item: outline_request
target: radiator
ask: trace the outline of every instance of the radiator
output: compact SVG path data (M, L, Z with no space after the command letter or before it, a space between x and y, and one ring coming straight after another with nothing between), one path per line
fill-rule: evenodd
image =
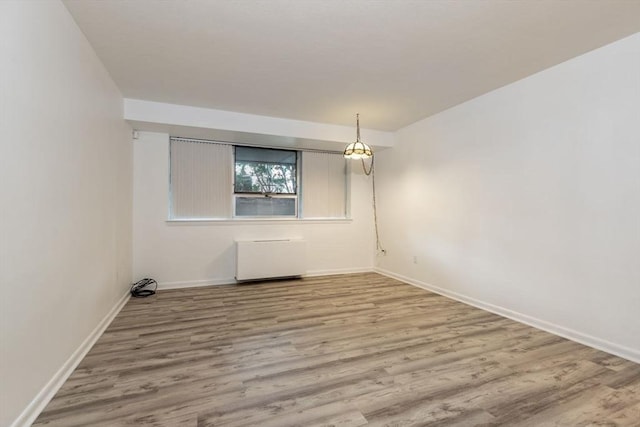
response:
M306 248L304 240L286 239L279 240L236 240L236 280L240 281L299 276L306 273Z

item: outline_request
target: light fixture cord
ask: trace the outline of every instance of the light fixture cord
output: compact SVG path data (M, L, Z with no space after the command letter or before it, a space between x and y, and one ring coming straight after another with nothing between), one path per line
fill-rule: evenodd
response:
M366 165L364 159L361 159L362 163L362 167L364 172L366 176L371 176L372 180L372 189L373 197L372 201L373 209L374 225L376 240L376 248L378 252L386 253L385 249L382 246L379 236L378 223L377 214L376 191L375 181L374 162L375 157L371 157L371 164L367 172Z

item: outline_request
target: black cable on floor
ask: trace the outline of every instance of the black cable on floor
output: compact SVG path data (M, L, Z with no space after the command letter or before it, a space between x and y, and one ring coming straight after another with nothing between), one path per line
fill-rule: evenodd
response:
M155 294L157 289L157 282L153 279L149 278L145 278L137 282L132 285L130 292L133 297L147 297ZM153 289L147 288L153 286Z

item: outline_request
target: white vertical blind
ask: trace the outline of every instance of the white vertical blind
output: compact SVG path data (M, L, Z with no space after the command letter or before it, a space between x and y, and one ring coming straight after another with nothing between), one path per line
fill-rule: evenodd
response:
M220 144L199 142L172 138L170 146L171 164L171 218L176 219L201 218L230 218L232 213L231 197L232 187L233 146Z
M342 154L336 153L302 152L302 217L307 218L344 218L346 214L346 162Z

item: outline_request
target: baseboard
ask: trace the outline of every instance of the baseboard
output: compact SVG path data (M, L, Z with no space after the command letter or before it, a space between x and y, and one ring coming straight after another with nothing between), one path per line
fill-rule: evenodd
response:
M372 272L374 270L370 267L366 267L362 268L350 268L338 269L316 270L308 271L305 275L305 277L310 277L323 276L345 274L351 274Z
M640 350L631 348L621 345L568 328L537 318L486 302L452 291L448 290L417 280L380 268L374 268L376 272L412 285L441 295L475 307L479 308L528 325L596 349L618 356L636 363L640 363Z
M128 290L116 303L89 335L73 353L18 417L11 425L11 427L26 427L31 426L38 416L54 396L67 379L72 373L126 303L129 299L130 294Z
M221 278L217 279L191 280L186 281L166 282L158 282L158 290L162 290L177 289L199 287L235 284L239 282L233 278ZM342 274L350 274L368 272L372 272L372 268L364 268L352 269L313 270L306 273L303 277L311 277Z
M215 279L193 280L187 281L165 282L158 282L158 290L180 289L185 288L200 287L220 285L234 284L238 282L233 278L223 278L221 279Z

